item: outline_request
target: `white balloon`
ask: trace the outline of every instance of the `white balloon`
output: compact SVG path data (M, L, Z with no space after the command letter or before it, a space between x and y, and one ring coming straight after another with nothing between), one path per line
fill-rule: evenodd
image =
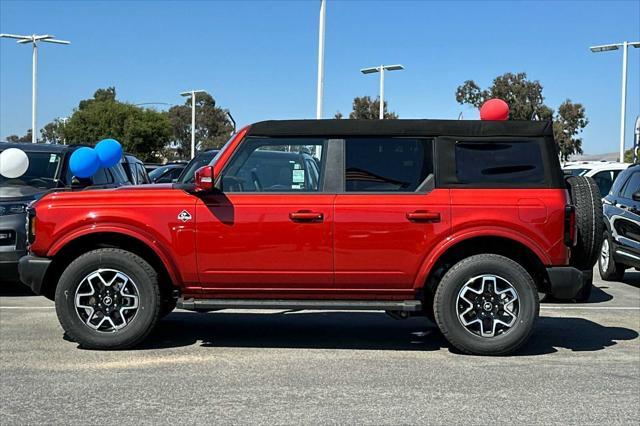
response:
M25 152L17 148L10 148L0 152L0 175L10 179L17 178L23 175L27 171L29 164L29 158Z

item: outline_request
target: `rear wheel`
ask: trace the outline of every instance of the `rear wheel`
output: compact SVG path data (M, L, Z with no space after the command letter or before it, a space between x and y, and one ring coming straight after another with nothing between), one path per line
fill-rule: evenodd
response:
M605 230L603 237L603 241L599 259L598 260L598 266L599 272L603 280L610 281L619 281L623 278L625 269L624 265L614 262L613 253L612 236Z
M466 353L480 355L500 355L512 352L525 343L533 329L539 310L539 297L533 280L524 268L509 258L493 254L482 254L473 256L458 262L445 274L438 287L435 295L434 308L436 322L446 339L458 349Z
M148 334L156 323L160 310L160 294L156 273L150 265L140 257L124 250L110 248L94 250L82 255L72 262L64 271L59 281L55 299L56 311L60 322L67 335L83 347L91 349L123 349L132 347L141 342Z

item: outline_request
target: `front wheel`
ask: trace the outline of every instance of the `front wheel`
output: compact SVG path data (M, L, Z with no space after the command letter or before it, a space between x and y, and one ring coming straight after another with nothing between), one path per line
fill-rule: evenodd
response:
M598 261L598 267L601 278L607 281L619 281L623 279L625 269L623 265L615 262L613 255L613 247L611 235L606 230L603 236L603 240L599 258Z
M472 256L457 263L444 275L437 289L434 304L436 322L446 339L454 346L465 353L479 355L501 355L511 353L524 344L532 331L539 312L539 297L533 280L524 268L511 259L496 254L483 254Z
M156 272L144 259L130 252L120 249L106 248L91 251L80 256L67 267L61 276L56 290L55 301L57 316L67 335L82 347L90 349L123 349L133 347L142 341L152 329L158 319L161 299Z

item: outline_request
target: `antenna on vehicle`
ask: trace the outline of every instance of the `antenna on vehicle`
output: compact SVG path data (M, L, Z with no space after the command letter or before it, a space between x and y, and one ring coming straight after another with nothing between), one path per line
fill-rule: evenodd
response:
M458 120L463 120L463 112L460 112L458 118Z

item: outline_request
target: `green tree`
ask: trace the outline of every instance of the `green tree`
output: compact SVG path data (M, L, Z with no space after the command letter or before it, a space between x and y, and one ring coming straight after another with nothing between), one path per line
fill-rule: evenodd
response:
M510 109L509 120L531 120L536 114L540 120L547 120L551 119L553 111L545 105L542 93L543 88L539 81L529 81L526 73L506 73L495 78L489 88L483 90L472 80L466 81L456 89L456 100L461 104L469 104L479 108L487 99L498 98L508 102Z
M626 150L624 154L624 161L628 163L633 163L633 149L628 149L630 150Z
M64 122L59 119L55 119L54 121L47 124L41 129L41 141L47 143L52 143L56 144L64 142Z
M30 143L32 142L31 129L27 130L27 131L26 135L21 136L15 135L11 135L6 138L7 142L18 143Z
M82 100L64 127L64 138L67 143L87 144L92 145L105 138L113 138L122 143L124 150L137 156L144 161L162 160L164 150L171 138L171 125L166 114L152 110L140 108L134 105L117 101L115 88L100 89L95 92L93 99Z
M573 103L567 99L556 112L544 103L543 87L538 80L529 81L526 73L506 73L495 78L491 86L486 89L482 89L472 80L467 80L456 89L455 99L461 104L468 104L480 108L486 100L494 98L502 99L508 103L510 111L509 120L534 120L553 121L554 136L562 159L566 161L570 155L582 154L582 139L577 137L589 122L583 104Z
M196 139L197 149L202 150L221 147L226 142L233 131L233 125L228 116L228 110L218 107L213 97L206 93L200 93L196 95ZM176 105L169 109L168 113L168 119L170 123L172 135L172 141L177 145L177 154L181 157L185 158L190 154L191 146L191 99L187 99L183 105Z
M349 115L349 119L379 119L379 114L380 102L379 98L373 99L367 96L353 98L352 110ZM386 101L384 103L384 119L397 119L398 115L393 112L388 112L388 105ZM335 118L342 118L342 114L338 112Z
M566 99L560 106L553 123L554 137L558 147L562 161L567 161L570 156L576 154L583 154L582 145L582 139L577 137L589 122L586 116L585 109L582 104L576 103L572 103L570 99Z

